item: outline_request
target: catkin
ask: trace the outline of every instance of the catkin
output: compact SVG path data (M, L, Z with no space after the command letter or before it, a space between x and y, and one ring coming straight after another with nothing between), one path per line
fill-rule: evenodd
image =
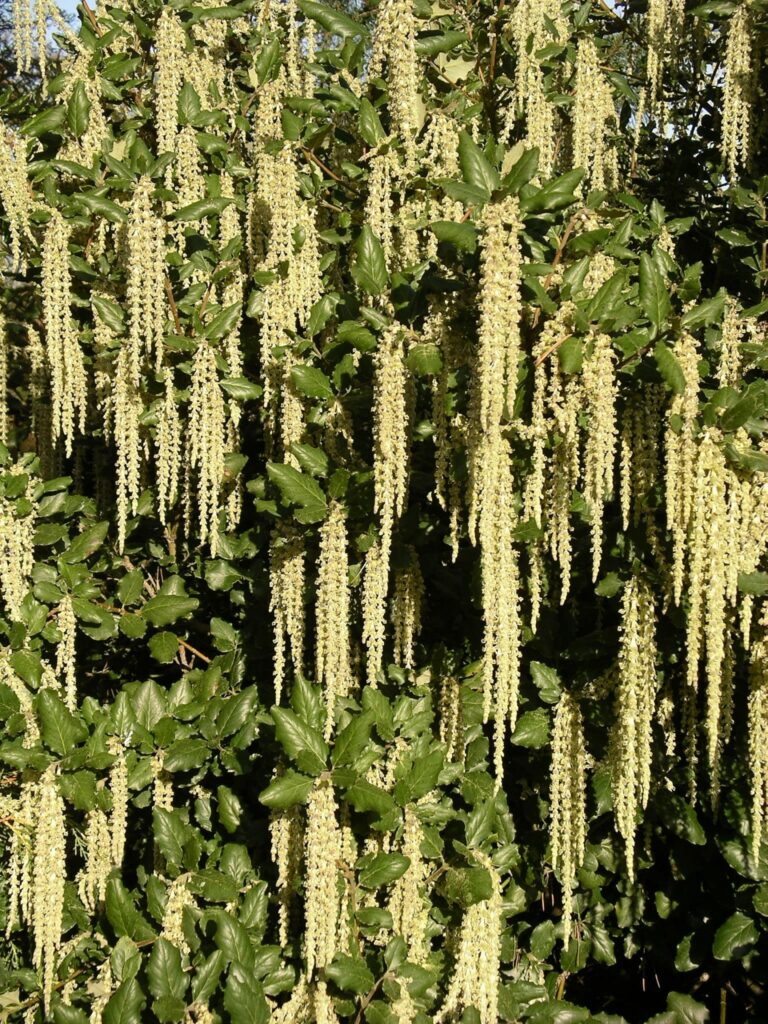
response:
M143 412L143 402L131 369L131 350L124 346L119 352L115 374L113 399L114 433L116 452L116 464L117 485L116 489L118 548L123 551L129 515L135 515L140 494L142 458L141 419Z
M421 855L422 827L415 810L410 805L405 808L403 830L400 851L409 861L408 869L393 885L388 906L393 918L395 931L403 937L408 949L408 959L415 964L425 964L429 951L427 929L429 918L429 904L425 899L425 888L429 872L429 864Z
M274 655L273 672L276 705L280 703L287 669L286 653L290 650L290 657L294 671L301 672L304 658L305 613L304 606L305 568L306 553L303 538L299 533L282 536L275 532L270 545L270 608L273 618Z
M32 926L34 938L33 965L40 971L42 980L42 997L45 1014L49 1012L52 993L55 981L57 956L61 943L66 872L66 826L63 801L59 792L55 766L50 766L41 777L35 818L34 859L32 886Z
M98 807L88 813L85 835L85 864L78 877L78 894L89 913L95 913L97 905L104 900L106 891L106 882L113 865L112 858L110 829L107 815Z
M337 818L337 807L332 784L329 778L321 776L316 782L308 800L305 839L305 878L304 885L305 925L304 929L305 945L304 955L306 976L311 979L316 970L326 967L336 954L341 905L338 881L340 864L343 860L342 835Z
M65 704L70 711L75 711L77 707L77 682L76 651L75 647L77 626L73 603L71 595L65 595L59 607L58 626L62 636L57 646L56 669L56 676L64 684Z
M416 35L417 27L412 0L383 0L378 9L368 70L369 79L380 77L386 65L386 78L389 95L389 110L393 132L404 143L407 163L413 160L415 138L419 125L419 64L416 52Z
M197 486L196 491L200 544L209 542L212 557L216 556L218 541L218 520L225 469L226 409L223 393L220 384L214 351L207 341L201 340L198 344L194 359L190 396L188 430L188 453L189 467L196 471Z
M768 606L764 604L759 625L759 633L754 642L750 654L748 710L748 755L751 786L751 853L753 864L757 867L765 821L768 813Z
M490 898L471 905L464 913L453 974L443 1006L434 1017L436 1024L459 1018L463 1009L471 1007L477 1011L480 1024L497 1024L501 955L502 921L502 893L499 875L488 857L477 850L475 854L480 863L489 873L493 892Z
M736 8L729 22L725 58L725 79L722 112L721 133L721 150L728 174L733 178L749 158L751 141L751 110L754 99L755 73L753 50L753 18L750 0L744 0Z
M303 825L298 805L284 810L271 812L269 826L271 846L271 856L277 870L277 891L280 944L284 947L289 943L292 918L292 900L295 893L295 888L300 878L304 841Z
M24 244L31 236L29 216L32 203L27 176L27 164L24 144L21 138L4 124L0 118L0 199L9 223L11 260L14 268L21 272L25 271Z
M350 615L346 521L346 512L340 502L333 502L326 519L320 529L320 554L318 568L316 607L316 678L323 687L326 706L325 737L329 739L332 732L336 698L348 695L353 687L349 639Z
M118 868L122 866L127 836L128 795L128 776L125 746L119 737L111 737L108 743L108 751L115 759L109 771L109 787L112 803L109 821L111 858L113 865Z
M591 352L585 360L582 375L582 385L588 423L584 451L584 490L591 517L592 559L592 579L597 580L602 557L603 523L605 502L613 487L617 437L616 414L617 385L615 374L615 357L609 335L601 334L594 338Z
M415 641L421 631L422 611L422 604L424 593L424 583L417 553L411 546L407 566L396 570L394 574L394 583L391 610L391 616L394 629L394 650L393 655L395 663L409 669L414 668L414 653Z
M30 509L26 515L19 515L16 501L0 496L0 594L4 602L8 616L17 622L22 616L22 603L29 589L34 565L34 536L36 525L36 503L29 498Z
M573 165L585 171L584 183L593 189L603 189L614 184L618 177L616 152L610 141L611 134L616 128L616 116L612 89L601 68L596 46L591 36L584 36L579 40L577 54L574 90L573 119Z
M71 455L76 426L81 432L85 430L88 386L83 354L78 338L78 331L71 309L73 299L69 259L70 227L59 211L54 209L45 230L42 257L42 304L45 329L46 353L51 373L53 441L63 435L67 456Z
M134 386L138 388L144 357L154 358L155 369L159 371L162 362L167 300L165 290L165 225L154 211L153 200L154 185L150 177L141 177L134 190L130 205L127 233L127 297L129 328L127 344L130 355L130 376Z
M655 708L657 686L656 671L655 611L652 592L647 582L635 574L625 585L621 610L621 636L616 697L615 719L611 739L610 757L614 811L616 826L625 843L627 869L630 880L634 879L634 850L638 814L646 806L650 792L652 744L651 731Z
M155 105L155 118L158 153L173 152L178 122L178 95L183 83L185 62L185 33L177 13L167 6L163 6L157 26L156 40Z
M550 836L552 865L560 880L563 897L563 940L565 948L569 946L573 909L573 895L576 884L576 875L584 859L586 828L586 753L584 741L582 714L577 702L571 694L564 690L557 706L553 730L550 775Z

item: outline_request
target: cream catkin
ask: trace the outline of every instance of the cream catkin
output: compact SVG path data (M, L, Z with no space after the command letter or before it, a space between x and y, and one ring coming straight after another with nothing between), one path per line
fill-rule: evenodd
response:
M58 627L62 635L57 647L56 668L56 675L63 685L65 704L70 711L75 711L77 707L77 691L76 640L77 624L71 595L65 595L59 607L58 622Z
M25 271L24 243L31 238L29 215L32 203L31 191L28 184L26 152L22 139L0 119L0 199L9 223L10 239L10 253L13 267L21 272Z
M749 160L751 141L751 114L754 97L756 75L754 66L752 12L750 0L744 0L736 8L729 21L725 59L725 77L721 129L721 151L728 174L735 179L739 169Z
M320 554L318 568L316 607L316 639L315 660L317 681L322 685L326 707L325 736L328 740L332 733L336 698L349 695L354 685L349 642L350 614L346 520L346 511L340 503L334 501L320 529Z
M190 397L188 429L188 451L189 467L196 472L196 493L200 544L209 543L212 556L216 556L218 541L218 521L225 470L226 407L220 383L214 350L207 341L201 340L198 344L194 359Z
M393 131L404 144L408 164L414 159L415 139L419 126L419 110L421 102L419 92L419 63L416 52L416 37L417 27L412 0L383 0L378 9L368 72L369 79L380 77L386 65L386 77L389 93L389 109Z
M127 528L128 516L136 514L141 488L142 446L140 419L143 413L143 402L131 369L131 353L129 348L123 347L119 352L115 374L113 398L114 436L116 451L116 490L118 545L119 550L123 550Z
M400 844L400 851L409 861L408 869L393 885L388 905L394 924L394 930L404 938L408 949L408 959L415 964L425 964L429 951L427 932L430 905L425 899L425 888L429 872L429 865L420 852L423 835L421 823L413 807L409 805L405 808L402 840Z
M394 648L393 655L395 663L409 669L413 669L415 640L421 632L422 612L422 604L424 593L424 583L416 550L410 546L408 565L395 571L393 593L391 605L391 616L394 629Z
M174 152L178 120L178 95L183 84L185 64L185 49L186 37L178 14L167 6L163 6L157 26L156 43L155 102L155 118L158 153Z
M107 878L113 866L112 857L110 828L107 816L101 809L96 808L88 813L85 834L85 864L78 877L78 894L88 912L92 914L96 912L97 905L105 899Z
M163 525L167 523L169 510L175 505L178 495L182 464L182 422L178 407L172 367L167 367L162 371L163 393L158 405L157 424L155 434L157 496L157 507L158 517Z
M611 135L616 129L616 115L612 89L601 68L597 49L591 36L586 36L579 39L575 74L573 116L573 166L585 170L584 184L593 189L603 189L612 185L617 180L618 174L616 149L611 145Z
M600 334L593 339L591 353L586 357L582 374L582 385L588 423L584 451L584 490L591 517L592 557L592 579L597 580L602 557L604 505L613 488L617 437L616 414L617 383L615 373L616 359L609 335Z
M108 744L108 751L115 758L109 772L109 789L112 803L109 820L111 859L114 866L118 868L122 866L124 856L127 832L128 804L128 775L125 746L119 737L110 737Z
M759 631L750 651L748 711L748 756L751 781L751 853L753 865L757 866L766 818L768 814L768 603L763 606L759 624Z
M298 532L282 536L275 531L270 546L270 609L273 619L274 654L273 673L276 705L280 703L287 670L286 653L290 651L290 658L294 672L302 672L304 656L305 616L304 603L306 550L303 538Z
M36 526L36 502L29 498L30 510L26 515L19 515L16 501L0 496L0 594L5 604L6 612L12 620L17 621L21 618L22 603L29 589L34 565L34 537Z
M316 970L326 967L332 960L337 950L337 939L341 910L339 883L339 865L343 862L342 836L337 817L337 806L332 784L329 778L321 776L315 783L308 800L305 839L305 874L304 889L305 923L304 931L305 941L304 955L306 976L311 979Z
M650 792L652 744L651 732L655 709L657 687L656 670L655 610L652 592L648 583L636 574L625 584L622 601L620 647L614 723L611 740L610 759L615 822L617 830L624 840L628 877L634 880L634 862L635 836L639 812L646 806Z
M167 301L165 289L165 225L155 212L153 203L154 183L147 176L141 178L134 190L130 205L127 232L127 298L129 325L128 340L131 379L135 387L139 385L143 358L153 358L156 370L161 369L163 353L163 339L166 317Z
M581 711L577 702L571 694L564 691L557 705L552 738L552 754L550 772L550 825L551 863L561 883L563 899L563 942L566 949L569 945L573 915L573 895L576 885L576 877L584 857L586 832L586 755Z
M52 993L56 977L57 957L61 942L66 874L66 824L64 816L64 805L58 787L56 767L51 765L41 777L35 818L34 859L32 885L32 926L34 938L33 964L40 973L42 981L42 998L45 1014L49 1013Z
M478 861L489 872L492 888L492 897L472 905L464 912L453 973L443 1005L433 1019L438 1024L457 1019L465 1008L472 1007L477 1011L480 1024L498 1024L498 1004L501 960L502 916L502 890L499 875L489 858L479 851L474 851Z
M51 373L53 441L63 436L67 456L71 455L76 426L81 432L85 429L88 385L83 355L78 338L78 329L72 314L72 288L69 261L69 241L71 229L59 211L50 210L50 217L44 233L42 257L42 302L47 357Z
M279 928L279 940L282 946L289 944L292 918L292 903L296 888L301 876L301 871L304 841L304 831L299 807L297 805L287 809L271 812L269 825L272 859L277 871L277 889Z

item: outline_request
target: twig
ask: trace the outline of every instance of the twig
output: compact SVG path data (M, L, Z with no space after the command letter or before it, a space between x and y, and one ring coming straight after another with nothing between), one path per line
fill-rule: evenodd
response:
M334 180L352 192L358 192L358 186L344 179L337 174L315 155L313 151L302 146L301 150L306 159L314 163Z
M95 13L88 3L88 0L81 0L82 4L94 31L100 38L103 34L103 31L98 24Z
M371 989L362 1000L357 1014L355 1018L354 1024L362 1024L363 1018L365 1011L374 998L378 990L386 979L390 976L390 971L388 970L377 979Z
M179 336L183 335L183 329L180 320L172 288L171 282L167 274L164 277L165 290L171 310L175 325L176 331Z

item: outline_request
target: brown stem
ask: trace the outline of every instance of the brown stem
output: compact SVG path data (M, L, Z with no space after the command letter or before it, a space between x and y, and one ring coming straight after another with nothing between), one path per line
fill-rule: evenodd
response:
M174 321L177 334L182 337L183 331L179 316L178 311L173 293L171 281L167 274L164 277L164 282L166 294L168 299Z
M353 192L358 192L357 186L350 182L342 178L332 170L321 160L317 157L313 151L301 146L301 150L306 159L312 162L332 178L344 187Z
M88 0L81 0L83 6L93 29L98 36L102 36L103 32L97 21L95 13L88 3Z
M365 1011L372 1001L384 981L390 976L390 972L386 971L383 975L378 978L371 989L362 1000L357 1014L355 1018L354 1024L362 1024Z

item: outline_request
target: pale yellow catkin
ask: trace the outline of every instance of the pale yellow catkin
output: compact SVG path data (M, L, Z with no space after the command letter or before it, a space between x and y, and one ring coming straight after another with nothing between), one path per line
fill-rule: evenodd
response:
M189 875L183 874L172 880L168 886L166 902L164 907L160 935L178 948L183 957L189 956L191 949L184 930L184 909L196 907L196 901L188 886Z
M158 403L157 424L155 434L157 496L157 507L158 517L163 525L167 524L169 510L175 505L178 495L182 464L182 422L177 401L172 368L167 367L162 371L163 393Z
M741 345L745 334L745 324L740 313L740 307L736 300L729 296L725 300L723 320L721 330L721 341L720 354L717 371L717 377L720 387L738 387L742 368L743 353Z
M295 672L302 672L304 655L305 619L304 600L306 551L302 535L297 533L283 536L275 532L272 538L269 555L270 605L273 621L274 656L273 671L276 704L280 703L287 670L287 653L290 652L290 661Z
M750 848L753 865L757 867L768 808L768 603L764 603L761 612L757 635L751 649L749 669L748 724L748 754L751 788L751 825Z
M363 573L362 600L362 640L365 648L367 680L369 685L377 686L377 677L382 665L386 632L386 605L389 583L389 553L384 547L380 539L370 547L366 553Z
M339 866L343 860L342 836L337 817L337 806L332 784L328 777L322 776L316 781L307 802L307 821L305 834L304 929L305 946L304 953L306 977L311 979L316 971L326 967L333 959L337 950L337 936L341 911L339 884Z
M173 152L178 122L178 96L183 83L185 66L185 33L178 14L168 6L163 6L157 26L156 36L155 107L155 119L158 153Z
M109 820L111 859L114 866L118 868L122 866L124 856L127 834L128 804L129 795L128 786L128 774L125 745L119 737L110 737L108 744L108 751L115 758L109 770L109 789L112 803Z
M67 455L71 455L75 430L84 431L88 388L83 353L79 342L77 326L72 315L72 290L69 253L70 226L59 211L50 210L50 218L44 232L42 259L42 303L47 357L51 372L53 440L63 436Z
M648 44L646 74L651 108L655 109L662 94L664 69L670 58L671 54L675 52L680 34L683 30L685 7L684 0L650 0L646 17Z
M391 606L391 616L394 629L394 648L393 655L395 663L407 669L413 669L415 642L421 631L422 617L422 605L424 594L424 583L416 550L410 546L408 565L395 571L393 592Z
M584 492L591 519L592 559L592 579L597 580L602 558L604 505L613 488L617 439L616 406L618 388L615 373L616 358L609 335L599 334L593 339L591 351L585 359L582 375L582 385L588 423L584 449Z
M557 705L553 730L550 775L550 823L549 827L552 865L560 881L563 900L562 922L564 947L568 949L573 917L573 898L578 872L584 860L586 832L586 754L581 710L573 695L564 691Z
M394 225L395 216L393 198L393 180L397 172L396 158L393 151L387 147L383 152L375 153L370 157L365 210L365 221L376 236L382 247L387 268L392 267L395 258Z
M76 655L76 641L77 623L71 594L67 594L62 600L59 609L57 624L62 636L57 645L56 658L56 675L64 687L64 694L65 704L70 711L75 711L77 707L77 678Z
M728 174L734 179L740 168L746 164L750 156L752 108L754 101L756 74L753 35L754 31L751 0L742 0L733 13L728 24L725 60L725 77L721 129L721 150Z
M639 812L647 805L651 782L652 730L657 690L656 667L655 610L652 590L647 582L636 574L625 585L622 599L620 647L614 721L611 738L610 759L615 823L617 830L624 840L628 878L633 881L635 868L635 836Z
M271 812L269 825L272 860L277 870L277 893L279 938L280 944L284 947L289 944L292 919L292 904L296 886L300 878L304 840L303 824L298 804L290 808Z
M326 711L324 735L328 740L332 733L336 700L349 694L354 685L349 639L350 625L350 600L348 574L346 511L340 502L333 501L328 514L320 529L320 553L318 567L316 606L316 641L315 656L316 678L323 688Z
M164 331L167 312L167 300L165 288L165 268L166 262L165 225L154 209L154 184L148 176L143 176L137 184L131 199L127 229L127 299L129 324L128 341L131 379L135 387L139 386L143 358L154 359L155 369L159 371L162 364Z
M22 603L29 590L34 564L34 540L37 505L34 500L30 499L31 509L24 515L18 515L17 501L1 496L0 501L0 594L4 602L7 615L14 621L18 621L22 614Z
M580 440L579 415L582 407L583 393L581 375L566 376L561 370L557 361L553 361L550 367L550 383L548 395L548 406L551 412L555 441L551 454L548 542L551 555L559 565L561 578L560 603L564 604L570 590L572 558L572 537L571 506L573 494L580 477Z
M27 686L14 670L7 656L4 652L0 660L0 681L10 689L19 703L19 710L24 717L25 727L23 746L27 748L33 747L39 742L40 734L38 721L32 696Z
M409 804L404 811L403 833L399 851L410 861L407 870L392 886L388 907L393 919L395 931L405 940L408 950L408 959L415 964L425 964L429 951L427 933L430 906L426 896L426 884L430 871L428 861L421 855L421 844L423 837L422 825L413 807Z
M142 445L140 420L144 410L141 395L133 375L131 352L128 347L122 347L118 356L113 389L114 438L116 450L116 491L118 550L123 550L129 516L136 514L141 488Z
M416 52L416 39L417 25L412 0L384 0L378 7L368 70L369 78L374 79L385 73L388 87L390 116L393 132L404 145L407 165L413 161L415 150L415 138L419 127L421 99L419 92L419 61Z
M208 341L202 340L198 343L193 365L188 424L188 455L189 467L196 472L196 496L199 540L201 544L209 543L212 556L216 555L218 543L218 521L225 470L225 448L227 435L226 409L214 352Z
M49 1013L52 993L56 978L57 957L61 942L66 874L66 844L67 830L64 815L64 804L58 788L56 765L51 765L41 777L35 818L34 857L32 884L32 927L34 939L33 965L40 972L42 985L42 1000L45 1013Z
M105 899L107 879L112 868L111 836L108 818L104 811L97 807L88 813L84 839L85 845L85 863L78 876L78 894L89 913L94 914L98 905Z
M490 898L474 904L466 910L462 921L453 973L443 1005L434 1017L435 1024L441 1024L458 1019L465 1008L472 1007L477 1011L480 1024L498 1024L498 1008L501 963L502 911L503 898L500 877L490 859L479 851L474 851L478 862L490 875L492 894Z
M612 88L601 68L597 49L592 36L584 36L579 40L577 54L574 89L573 118L573 165L585 171L584 187L595 189L610 187L618 178L617 155L610 137L617 127Z
M24 141L17 133L7 127L0 118L0 199L9 223L10 239L10 253L13 266L16 270L23 272L25 268L24 244L31 236L29 217L32 203L31 191L29 187L26 155Z

